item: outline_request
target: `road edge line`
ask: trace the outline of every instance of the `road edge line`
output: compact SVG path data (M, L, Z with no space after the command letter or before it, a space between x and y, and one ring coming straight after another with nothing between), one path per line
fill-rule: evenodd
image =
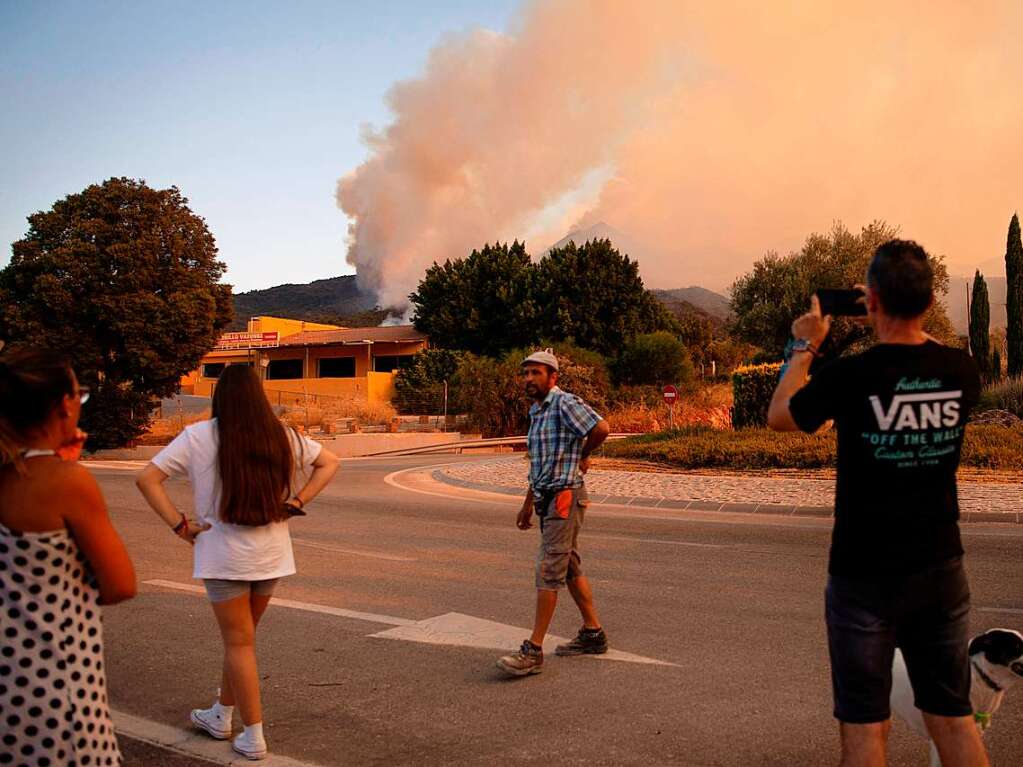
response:
M398 627L409 626L416 624L415 620L336 607L280 598L272 597L269 603L276 607L292 609L373 623ZM142 584L191 593L198 596L206 594L205 588L200 586L161 579L142 580Z

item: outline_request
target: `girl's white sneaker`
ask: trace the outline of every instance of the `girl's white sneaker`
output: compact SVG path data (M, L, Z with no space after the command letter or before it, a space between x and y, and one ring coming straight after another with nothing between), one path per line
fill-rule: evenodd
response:
M196 727L205 731L212 737L219 740L225 740L231 737L232 731L232 724L229 718L225 719L219 712L216 706L206 709L195 709L191 711L190 717L191 721Z
M247 732L242 732L233 741L233 750L251 760L259 760L265 758L268 752L265 738L261 735L254 734Z

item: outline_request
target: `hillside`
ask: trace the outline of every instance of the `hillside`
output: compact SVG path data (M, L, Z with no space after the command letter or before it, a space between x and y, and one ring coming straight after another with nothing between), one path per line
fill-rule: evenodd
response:
M679 302L694 307L720 323L724 322L730 314L729 300L718 293L701 287L693 286L688 288L666 289L653 289L651 292L671 309L674 307L684 309ZM552 245L549 250L562 247L573 241L578 245L593 240L608 239L622 253L641 261L644 254L649 254L650 249L628 234L602 221L589 227L571 232Z
M234 295L235 319L229 330L245 330L248 318L261 315L270 315L321 322L350 325L378 325L388 313L377 310L375 296L361 291L353 274L314 281L306 284L286 284L260 290L255 290Z
M681 301L695 307L715 319L723 321L729 317L730 313L729 300L720 294L698 286L665 290L655 289L651 291L657 298L670 307L672 303Z
M581 246L586 242L593 240L610 240L619 251L634 258L645 251L641 245L627 234L603 222L600 222L587 228L570 232L551 246L548 251L565 246L574 241L577 246Z
M378 326L389 313L377 308L374 296L359 290L355 276L347 275L314 281L306 284L286 284L234 295L235 319L229 329L233 331L245 330L249 317L269 315L352 326ZM728 300L721 295L697 286L685 288L650 291L676 316L695 314L708 317L716 328L722 327L729 314Z

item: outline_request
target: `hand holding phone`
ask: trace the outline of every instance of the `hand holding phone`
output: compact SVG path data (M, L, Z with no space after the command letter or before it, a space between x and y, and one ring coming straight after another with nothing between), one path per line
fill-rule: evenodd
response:
M840 316L861 317L867 315L867 308L865 302L865 293L859 288L847 290L831 289L820 289L815 292L819 300L822 316Z

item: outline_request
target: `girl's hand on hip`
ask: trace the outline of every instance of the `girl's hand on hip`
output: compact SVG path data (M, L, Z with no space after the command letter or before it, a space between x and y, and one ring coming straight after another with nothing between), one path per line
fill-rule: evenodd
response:
M187 519L186 527L176 535L194 546L196 537L210 528L211 524L200 524L197 520Z

